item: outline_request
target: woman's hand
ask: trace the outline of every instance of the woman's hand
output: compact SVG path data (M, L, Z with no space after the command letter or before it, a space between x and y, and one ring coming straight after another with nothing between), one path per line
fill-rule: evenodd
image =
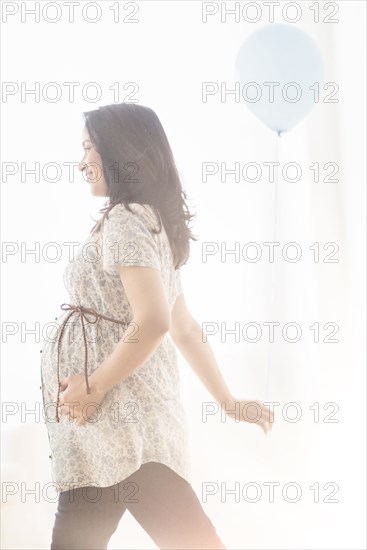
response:
M91 393L87 395L85 377L84 375L70 375L60 381L60 390L59 413L70 417L68 419L75 419L78 426L84 425L89 417L90 417L97 411L100 404L103 400L106 394L98 392L94 385L90 386Z
M232 398L221 405L227 416L237 421L256 423L263 429L264 433L268 433L273 426L274 416L270 411L269 407L265 405L260 401L250 400L242 400L231 397Z

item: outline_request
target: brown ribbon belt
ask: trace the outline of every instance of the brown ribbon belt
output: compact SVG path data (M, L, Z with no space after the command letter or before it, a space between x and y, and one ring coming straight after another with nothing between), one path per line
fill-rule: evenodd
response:
M90 387L89 385L87 368L88 356L87 344L85 330L85 321L94 325L100 318L120 324L126 324L126 322L114 319L110 317L103 315L91 308L87 308L80 305L77 306L64 303L60 306L62 310L71 312L67 316L62 324L58 339L57 352L57 372L58 390L56 404L56 421L59 422L59 416L58 409L59 411L60 389L60 352L62 339L65 327L68 321L73 315L75 313L79 313L81 322L83 335L85 354L85 361L84 366L87 394L90 394ZM88 319L88 315L94 316L94 320Z

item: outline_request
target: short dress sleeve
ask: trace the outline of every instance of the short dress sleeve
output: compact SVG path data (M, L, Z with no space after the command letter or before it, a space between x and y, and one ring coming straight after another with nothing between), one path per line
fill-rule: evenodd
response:
M161 264L159 252L155 234L151 230L152 225L149 218L148 219L144 213L142 205L131 206L133 213L126 209L123 204L118 204L111 209L103 223L102 234L102 246L103 268L106 272L113 273L117 273L116 265L133 266L140 266L153 268L161 270Z

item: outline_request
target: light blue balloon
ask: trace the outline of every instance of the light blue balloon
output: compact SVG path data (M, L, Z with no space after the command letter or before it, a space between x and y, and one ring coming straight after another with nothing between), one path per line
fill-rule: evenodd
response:
M250 110L264 123L272 130L280 134L293 128L309 111L322 96L322 87L324 79L324 65L321 53L316 43L308 34L293 26L284 24L275 24L264 27L250 35L244 42L240 48L236 59L236 80L240 82L242 98ZM280 83L276 85L264 85L264 83ZM275 95L271 98L271 87Z

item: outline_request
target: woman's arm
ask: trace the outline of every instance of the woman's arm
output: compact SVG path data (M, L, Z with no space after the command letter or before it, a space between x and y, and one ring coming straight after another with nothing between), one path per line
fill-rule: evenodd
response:
M238 422L242 421L258 424L266 434L273 427L274 415L261 401L237 399L232 395L221 373L208 340L204 343L202 329L187 308L182 292L177 298L172 311L170 333L173 341L203 384L228 416Z
M208 341L204 342L202 330L199 324L191 314L187 308L183 292L177 298L172 312L170 334L173 341L200 380L219 405L225 403L227 409L233 402L233 398L229 389L221 373L211 347Z
M170 313L160 271L145 267L116 265L129 302L133 311L133 319L123 336L112 352L105 360L93 373L90 378L91 383L98 392L105 394L117 384L126 378L137 368L149 359L161 342L170 327Z

